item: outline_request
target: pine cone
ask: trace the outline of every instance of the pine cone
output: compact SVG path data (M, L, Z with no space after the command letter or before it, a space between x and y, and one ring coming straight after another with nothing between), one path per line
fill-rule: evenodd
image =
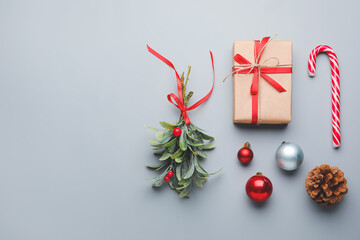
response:
M330 206L341 201L344 194L348 193L348 189L346 185L347 181L344 177L344 173L337 167L332 167L325 165L318 166L308 173L307 178L305 182L307 192L313 200L315 200L318 204Z

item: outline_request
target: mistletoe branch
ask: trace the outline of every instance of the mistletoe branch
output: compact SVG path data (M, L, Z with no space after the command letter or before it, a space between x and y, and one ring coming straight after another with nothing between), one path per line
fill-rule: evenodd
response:
M199 163L207 157L205 152L214 148L216 145L209 143L215 139L208 135L201 129L192 124L186 125L182 115L177 123L173 124L161 121L160 124L163 128L155 136L157 140L149 142L154 149L154 154L159 155L160 165L149 165L148 167L157 171L161 171L160 175L152 179L154 182L152 187L161 187L166 181L171 188L179 193L179 197L189 197L192 188L195 185L202 188L204 180L205 182L209 176L218 173L208 173ZM184 72L180 78L183 92L184 105L187 105L193 94L191 91L186 95L186 89L191 69L189 65L186 80L184 79Z

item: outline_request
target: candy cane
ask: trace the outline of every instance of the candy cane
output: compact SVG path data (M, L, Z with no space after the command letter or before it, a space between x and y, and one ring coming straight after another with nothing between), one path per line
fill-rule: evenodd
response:
M341 141L340 132L340 92L339 69L337 57L335 53L332 48L326 45L319 45L312 50L309 57L308 66L309 76L315 76L316 64L316 56L321 52L326 52L330 60L331 69L332 89L332 131L333 145L335 148L340 146Z

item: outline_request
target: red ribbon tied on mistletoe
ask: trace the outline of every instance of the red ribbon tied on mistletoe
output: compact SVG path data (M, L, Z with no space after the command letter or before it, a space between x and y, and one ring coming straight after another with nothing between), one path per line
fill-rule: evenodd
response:
M265 37L260 41L255 39L254 55L255 63L252 63L238 53L234 57L235 61L241 65L239 67L235 66L233 70L233 74L248 74L253 73L253 79L252 84L250 90L252 97L252 124L258 123L258 97L259 75L264 79L279 92L286 92L286 90L277 82L266 74L291 73L292 73L292 67L280 67L283 66L292 66L288 64L284 65L277 64L273 66L269 66L265 65L265 62L271 59L276 59L278 62L278 58L270 58L266 60L263 64L260 64L260 60L263 52L270 40L271 41L270 37Z
M167 97L168 101L178 108L179 108L186 124L188 126L191 122L187 114L187 112L196 108L205 102L210 96L214 88L215 78L214 68L213 55L211 51L210 52L212 66L213 74L213 84L211 89L208 94L201 99L190 107L188 107L184 105L182 88L181 81L180 77L174 66L171 62L151 48L147 45L147 48L149 52L172 68L175 72L177 83L178 92L178 96L177 96L173 93L167 95Z

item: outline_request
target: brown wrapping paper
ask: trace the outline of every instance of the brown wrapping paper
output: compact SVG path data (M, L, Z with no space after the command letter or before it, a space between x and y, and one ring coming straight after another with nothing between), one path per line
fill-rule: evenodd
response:
M258 124L288 124L291 120L292 90L292 73L282 73L280 74L267 74L273 79L281 85L287 91L280 93L265 80L259 75L258 105ZM252 117L252 97L250 93L250 90L253 79L253 73L249 74L234 74L233 79L233 123L251 123ZM260 60L260 64L269 58L276 58L279 60L279 64L292 64L292 41L280 41L272 40L267 45L263 52L262 56ZM233 48L233 55L240 54L253 64L254 62L254 41L235 41ZM235 67L239 66L238 62L233 61L233 66Z

